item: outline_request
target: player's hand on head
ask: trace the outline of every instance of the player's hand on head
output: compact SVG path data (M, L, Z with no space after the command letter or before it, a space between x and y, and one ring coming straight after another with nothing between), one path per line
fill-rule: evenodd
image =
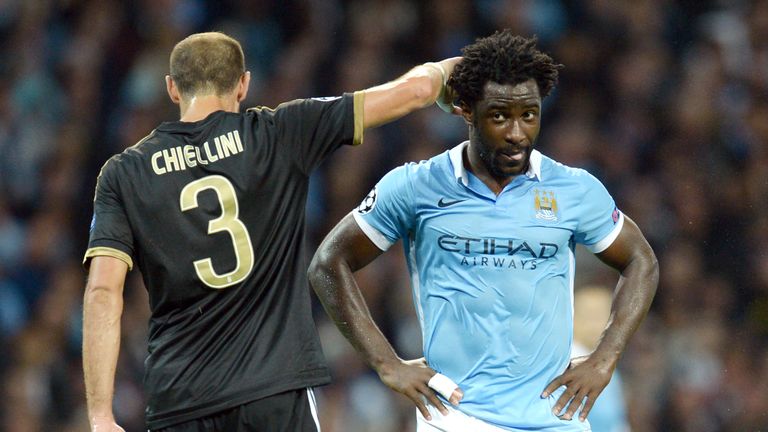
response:
M565 390L553 407L553 413L562 419L569 420L573 419L577 411L581 407L579 414L579 421L585 421L595 401L609 382L616 366L615 361L609 360L604 361L593 356L584 356L574 358L565 372L553 380L545 389L540 397L547 397L560 387L565 386Z
M123 428L116 424L113 418L109 417L95 417L91 419L91 432L126 432Z
M456 65L461 61L462 57L453 57L440 61L439 64L442 68L445 74L445 83L436 101L438 107L449 114L458 115L462 115L462 109L455 104L457 97L457 95L454 89L447 85L447 80Z
M385 385L411 399L421 413L428 420L432 419L426 405L427 402L434 406L445 416L449 413L435 391L429 386L430 380L438 373L428 366L424 358L407 361L400 360L396 363L392 363L382 366L378 371L380 378ZM445 397L456 406L463 396L463 392L456 386L451 395Z
M454 90L450 87L446 85L441 92L437 99L436 103L440 109L450 114L459 116L462 115L463 111L459 106L455 104L456 100L456 95Z

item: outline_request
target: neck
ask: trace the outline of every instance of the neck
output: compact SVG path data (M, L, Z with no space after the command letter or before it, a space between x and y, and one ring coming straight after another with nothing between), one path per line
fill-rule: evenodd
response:
M239 110L239 102L234 98L229 96L221 97L213 95L204 95L200 96L193 96L187 101L182 101L180 104L181 121L186 122L193 122L201 120L205 118L212 113L218 111L235 112L236 114Z
M463 152L463 162L466 169L471 172L487 186L497 196L501 193L505 186L509 184L513 179L515 177L504 177L498 178L489 171L477 153L470 150L468 145Z

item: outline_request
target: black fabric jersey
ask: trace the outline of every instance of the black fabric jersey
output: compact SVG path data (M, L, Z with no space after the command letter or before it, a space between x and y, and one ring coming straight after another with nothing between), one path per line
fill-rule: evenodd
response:
M305 207L310 173L324 157L343 144L356 144L362 140L362 93L334 98L308 99L285 103L274 109L254 109L242 114L219 111L196 123L164 122L140 143L111 158L102 169L97 185L86 266L90 257L105 255L123 259L131 268L135 259L149 293L151 315L144 384L148 399L146 414L148 428L160 428L288 390L328 383L330 379L311 314L304 250L305 236Z

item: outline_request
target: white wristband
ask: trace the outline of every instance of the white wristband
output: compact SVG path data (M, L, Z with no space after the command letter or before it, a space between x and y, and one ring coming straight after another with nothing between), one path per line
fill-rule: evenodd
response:
M441 395L447 400L451 400L450 399L453 393L458 387L456 383L448 377L440 373L436 373L428 382L428 386L436 391Z
M439 108L447 113L452 114L454 108L451 102L447 103L442 99L444 99L444 95L447 90L447 81L448 77L444 68L440 63L433 62L424 63L424 66L428 66L440 71L442 78L442 85L439 93L435 102Z

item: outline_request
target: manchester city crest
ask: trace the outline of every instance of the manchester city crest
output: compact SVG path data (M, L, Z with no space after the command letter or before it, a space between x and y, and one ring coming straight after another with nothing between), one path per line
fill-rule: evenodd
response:
M557 216L558 212L557 202L553 191L546 191L534 189L534 198L535 218L553 222L558 220Z

